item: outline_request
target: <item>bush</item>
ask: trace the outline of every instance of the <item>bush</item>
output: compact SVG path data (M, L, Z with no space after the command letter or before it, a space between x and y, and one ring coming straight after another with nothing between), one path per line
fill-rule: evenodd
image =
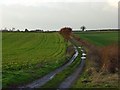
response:
M72 32L72 28L68 27L63 27L65 28L60 29L59 33L65 38L66 41L67 39L67 42L70 38Z

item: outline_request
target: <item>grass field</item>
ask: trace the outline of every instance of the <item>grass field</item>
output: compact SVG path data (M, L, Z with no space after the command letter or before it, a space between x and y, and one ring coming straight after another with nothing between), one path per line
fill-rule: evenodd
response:
M3 83L3 87L5 87L12 86L12 87L29 82L42 76L56 68L63 64L65 61L66 56L65 55L66 47L66 43L65 43L63 38L57 33L37 33L23 32L25 33L19 32L10 32L6 33L2 33L2 64L3 78L2 76Z
M77 35L81 37L79 38L86 40L91 43L98 46L105 46L113 43L117 43L118 41L118 32L94 32L90 31L92 32L75 32L73 33Z

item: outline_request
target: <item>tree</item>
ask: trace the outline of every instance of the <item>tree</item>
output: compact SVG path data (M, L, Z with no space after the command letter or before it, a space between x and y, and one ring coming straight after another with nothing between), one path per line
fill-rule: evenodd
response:
M19 28L18 30L17 28L17 32L20 32Z
M59 33L64 37L67 42L70 38L72 32L72 28L68 27L63 27L65 28L60 29Z
M8 32L8 29L6 27L1 31L4 32Z
M82 31L83 31L87 28L85 26L81 26Z
M28 32L28 29L25 29L25 32Z
M11 31L15 31L15 30L14 26L11 30Z

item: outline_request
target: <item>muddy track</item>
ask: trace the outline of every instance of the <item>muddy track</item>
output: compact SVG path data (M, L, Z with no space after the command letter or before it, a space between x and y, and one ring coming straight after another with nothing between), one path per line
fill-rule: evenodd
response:
M69 62L64 65L58 68L50 73L35 81L24 86L20 87L17 88L39 88L49 81L50 80L57 74L62 71L67 67L75 60L78 55L79 54L77 49L75 45L74 47L75 51L75 53L72 57L69 61L67 61Z
M82 55L81 58L81 63L80 64L75 71L62 82L59 86L57 90L62 90L64 88L65 89L66 88L67 89L71 87L71 86L77 79L82 72L83 68L85 65L86 54L84 49L80 47L77 48L81 48Z

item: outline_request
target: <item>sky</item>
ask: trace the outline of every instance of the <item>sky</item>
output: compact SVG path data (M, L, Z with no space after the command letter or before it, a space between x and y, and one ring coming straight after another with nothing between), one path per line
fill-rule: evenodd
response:
M16 29L24 30L26 28L29 30L37 29L50 30L60 30L60 28L65 27L70 27L74 29L81 29L79 28L83 25L86 26L87 29L92 29L111 28L118 28L118 1L120 0L0 0L0 27L1 29L6 27L8 29L13 27Z

